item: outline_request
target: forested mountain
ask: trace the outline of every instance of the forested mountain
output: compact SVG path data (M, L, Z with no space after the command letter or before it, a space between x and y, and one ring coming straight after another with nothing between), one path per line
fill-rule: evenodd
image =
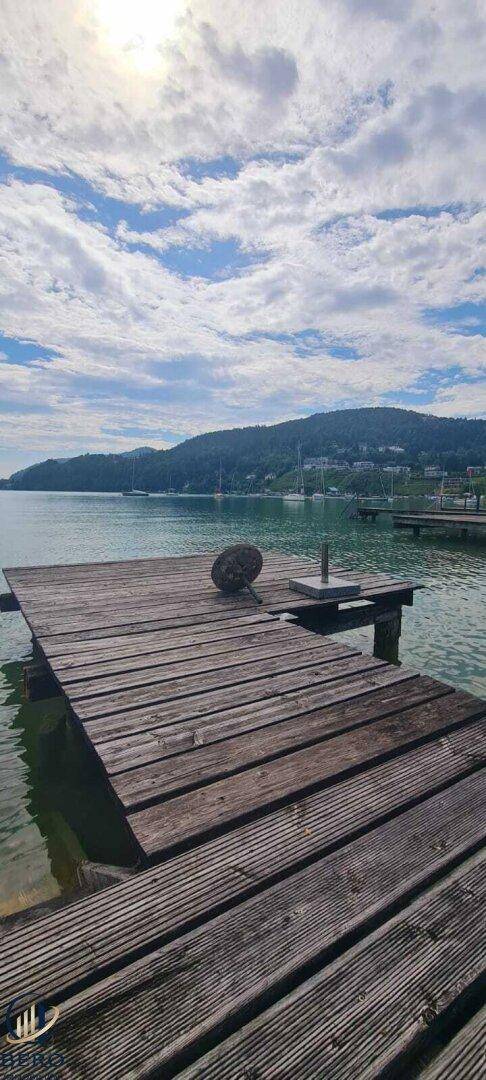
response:
M327 454L337 460L353 462L358 459L416 465L437 463L450 471L464 469L466 465L482 465L486 459L486 421L437 417L403 409L378 407L335 411L277 424L218 431L191 438L167 451L155 451L145 447L137 456L135 486L156 492L171 488L177 491L208 492L215 490L221 465L224 490L246 491L250 482L258 490L269 474L280 475L295 467L297 449L300 442L303 457ZM120 491L130 485L132 465L126 454L89 454L61 461L47 460L13 475L8 482L9 488L31 490Z

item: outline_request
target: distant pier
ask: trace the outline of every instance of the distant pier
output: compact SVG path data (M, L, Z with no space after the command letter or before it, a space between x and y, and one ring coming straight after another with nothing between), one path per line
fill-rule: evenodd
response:
M484 529L486 525L486 511L476 510L444 510L398 511L391 506L386 507L378 506L366 506L358 505L356 512L359 519L364 520L376 521L377 517L384 514L391 515L394 527L402 529L412 529L414 536L419 536L422 529L439 528L455 531L463 538L467 537L471 529Z

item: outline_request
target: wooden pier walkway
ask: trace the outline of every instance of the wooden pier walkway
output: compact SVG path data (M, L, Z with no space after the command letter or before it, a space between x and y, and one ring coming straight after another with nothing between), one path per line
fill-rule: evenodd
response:
M359 505L356 512L360 520L376 522L377 517L384 514L391 515L394 527L402 529L412 529L415 536L419 535L423 528L439 528L458 533L462 538L466 537L471 529L478 530L486 527L486 510L442 510L398 511L391 506L386 507L378 506L363 506Z
M422 529L441 528L451 532L459 533L462 538L466 538L471 530L480 530L486 528L486 511L470 511L466 510L456 511L440 510L434 511L401 512L393 514L393 524L396 528L413 530L414 535L418 536Z
M97 755L147 867L135 876L32 923L0 932L0 993L2 1006L26 988L61 1008L51 1047L64 1055L62 1078L215 1077L291 1080L302 1077L373 1076L431 1056L456 1004L474 1011L484 967L480 917L486 874L484 844L486 704L470 695L277 617L284 612L324 611L324 604L289 592L288 577L309 569L309 561L270 551L258 582L262 608L247 595L227 596L217 593L208 577L213 555L6 571L7 580L33 632L36 647L65 696L72 717ZM383 575L355 574L362 586L357 611L371 609L373 620L412 601L415 584ZM327 612L336 626L339 614L334 603Z

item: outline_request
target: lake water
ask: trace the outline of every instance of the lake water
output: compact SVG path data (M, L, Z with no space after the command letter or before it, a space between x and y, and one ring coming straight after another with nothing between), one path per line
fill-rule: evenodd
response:
M0 492L0 566L32 565L170 555L217 549L244 538L262 547L315 556L322 538L330 540L332 560L359 570L389 572L421 582L426 588L416 594L413 608L404 608L400 659L409 666L480 695L486 695L486 659L484 615L486 608L486 546L484 541L465 541L424 534L417 540L407 532L395 531L386 516L374 524L350 521L343 515L343 501L293 503L271 498L153 497L146 499L124 499L118 495ZM70 735L62 761L47 775L39 767L37 734L46 719L58 716L62 708L59 698L33 705L21 702L22 663L31 656L30 634L19 612L0 614L0 914L9 914L64 895L73 895L79 887L80 871L87 860L128 866L133 858L113 803L79 743ZM372 630L368 628L343 635L371 652Z

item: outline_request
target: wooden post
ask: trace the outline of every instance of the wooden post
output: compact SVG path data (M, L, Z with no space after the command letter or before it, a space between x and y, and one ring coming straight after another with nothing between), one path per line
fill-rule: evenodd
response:
M18 602L15 597L11 592L0 594L0 612L7 612L12 611L19 610L19 606Z
M41 771L45 773L53 770L59 769L60 761L60 756L65 745L66 727L66 719L64 716L59 718L47 718L43 723L38 734L38 762Z
M414 537L419 537L420 533L420 528L418 525L414 525L413 528L413 533Z
M48 669L43 663L34 662L25 665L23 671L24 680L23 687L25 698L29 701L35 701L60 695L59 687Z
M401 632L401 605L383 612L376 616L375 622L374 643L374 656L393 664L398 664L399 646L399 640Z
M323 583L327 583L329 579L329 546L327 542L322 542L321 547L321 579Z

